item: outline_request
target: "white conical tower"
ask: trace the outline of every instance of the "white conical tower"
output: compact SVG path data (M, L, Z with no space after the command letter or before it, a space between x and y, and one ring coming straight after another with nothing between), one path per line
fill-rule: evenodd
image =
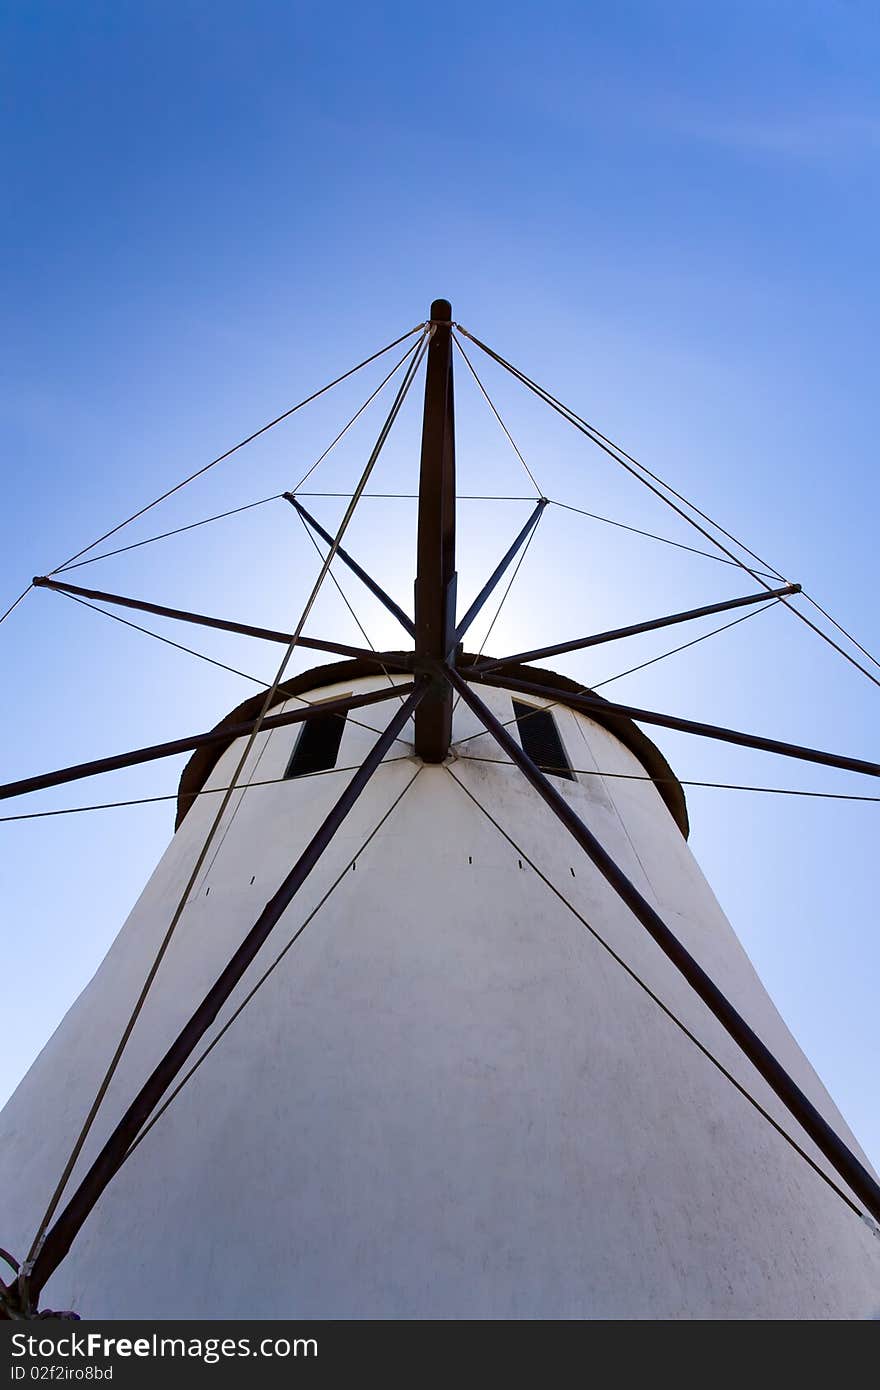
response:
M466 657L460 644L474 613L535 525L543 501L466 617L455 626L454 458L449 303L432 305L423 444L415 622L399 612L415 651L369 654L309 671L234 710L213 733L191 740L173 839L108 954L0 1115L0 1244L23 1260L196 865L205 857L34 1266L41 1306L94 1318L867 1318L880 1312L876 1184L852 1134L778 1014L688 849L684 792L660 752L625 714L538 665ZM97 1179L125 1114L151 1074L165 1077L125 1158ZM230 965L269 917L275 925L234 983ZM17 784L19 792L101 770L93 764ZM189 1037L187 1057L168 1072L169 1049ZM212 832L222 790L238 786ZM372 750L396 721L382 756Z
M98 1317L653 1317L863 1317L877 1313L880 1240L592 937L564 897L787 1132L798 1133L792 1119L513 767L456 757L436 768L413 756L411 724L389 754L272 939L279 951L341 873L342 880L297 942L115 1177L44 1293L47 1304ZM578 712L557 706L551 714L575 779L557 779L563 794L748 1019L837 1131L856 1144L774 1008L688 849L678 784L663 798L649 776L669 776L658 753L634 727L628 743ZM107 957L3 1111L0 1139L4 1237L27 1246L208 828L211 796L194 800ZM197 885L77 1171L83 1173L113 1124L322 820L350 771L254 786L229 810L217 854ZM260 735L242 781L283 778L300 734L296 727ZM310 701L368 689L385 681L353 664L300 677L295 690ZM340 770L360 763L375 737L349 717L335 761ZM208 772L206 787L226 786L242 744L236 739ZM220 1015L222 1023L277 952L266 950ZM513 718L510 693L489 687L484 697L501 720ZM486 733L458 747L471 758L499 756ZM459 705L453 732L458 741L480 731L472 713ZM560 892L559 898L479 808L483 807ZM191 795L207 770L198 754L182 780ZM385 703L357 716L379 729L391 716ZM402 792L402 798L362 853L359 848ZM829 1166L801 1134L799 1140L823 1172Z

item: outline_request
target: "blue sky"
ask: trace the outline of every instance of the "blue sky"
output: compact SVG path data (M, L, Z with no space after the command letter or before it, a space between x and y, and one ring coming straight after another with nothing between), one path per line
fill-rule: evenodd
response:
M411 5L85 3L75 6L13 3L4 7L2 91L6 212L2 224L5 456L1 596L10 601L27 582L339 371L424 318L432 297L450 296L458 319L547 385L806 588L876 652L876 367L880 24L875 6L859 3L446 5L438 19ZM778 1005L876 1164L879 1160L874 862L880 805L691 789L692 847ZM4 764L11 777L203 728L256 688L46 593L32 593L0 630ZM0 1096L10 1090L105 951L171 832L172 809L164 804L0 826L6 951ZM779 609L606 689L623 700L867 757L874 755L879 690ZM749 591L733 570L550 508L491 641L499 653ZM77 571L80 581L275 626L287 626L305 599L318 565L288 508L280 503ZM547 495L687 542L684 525L488 363L483 377ZM136 539L291 487L382 375L374 368L217 469L130 529ZM876 794L877 782L659 732L657 740L681 777ZM527 478L459 368L460 490L529 494ZM414 503L372 501L357 516L350 542L404 603L412 580ZM527 504L461 504L461 592L470 594L519 525ZM173 792L180 769L170 762L31 798L27 810ZM675 645L676 632L565 659L559 669L593 683ZM376 490L413 491L419 414L414 402L376 472ZM186 632L146 624L265 678L277 653L219 634ZM367 415L315 476L326 490L350 488L380 420ZM330 590L316 608L311 632L360 639ZM395 640L380 612L359 606L375 641ZM314 509L330 526L341 504L317 498Z

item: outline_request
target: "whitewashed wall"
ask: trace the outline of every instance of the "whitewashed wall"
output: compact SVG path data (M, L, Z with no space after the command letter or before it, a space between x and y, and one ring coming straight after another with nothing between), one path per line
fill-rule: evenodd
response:
M94 1317L549 1318L873 1317L880 1313L880 1239L826 1185L605 952L457 787L445 768L423 767L402 802L264 987L112 1183L44 1294L44 1304ZM105 960L0 1115L0 1245L24 1253L168 921L218 801L203 796L188 813ZM341 772L249 790L234 800L77 1170L83 1172L116 1119L251 925L351 775ZM764 991L666 807L651 783L584 774L556 785L845 1138L855 1142ZM458 757L449 766L596 929L792 1134L797 1127L514 768ZM420 764L397 743L236 994L238 999L307 915ZM556 710L560 731L575 768L640 774L643 767L611 734L570 710ZM295 726L259 736L246 777L281 777L298 731ZM348 719L337 765L359 763L374 737ZM222 756L208 785L225 786L239 754L239 744ZM483 693L499 717L511 719L510 695L491 689ZM379 729L393 708L381 704L353 716ZM475 731L474 717L459 705L454 737ZM485 735L461 752L502 757ZM362 680L313 692L320 699L375 683Z

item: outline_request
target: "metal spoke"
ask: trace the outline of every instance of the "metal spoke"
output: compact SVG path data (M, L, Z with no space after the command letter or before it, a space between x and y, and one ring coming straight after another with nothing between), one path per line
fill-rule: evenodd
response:
M411 636L415 636L415 624L392 598L381 587L342 547L338 545L336 554L398 621ZM333 538L305 508L293 493L285 492L282 496L293 506L308 525L328 544L332 544Z
M207 994L123 1115L60 1216L46 1234L28 1277L29 1298L36 1299L45 1283L66 1254L75 1237L119 1167L150 1114L172 1084L335 835L399 733L414 712L426 689L421 680L381 735L346 788Z
M83 597L154 614L161 617L230 632L276 643L287 646L291 645L367 661L401 670L411 670L411 663L406 656L373 652L367 649L305 636L300 633L294 634L200 614L189 610L178 609L103 591L92 590L59 582L46 577L34 578L34 586L51 590L73 597Z
M496 567L457 627L451 642L447 655L460 643L473 622L536 526L547 504L547 499L541 498L514 541Z
M252 734L255 728L269 730L307 721L312 718L335 714L344 715L347 711L378 703L412 691L413 685L408 683L323 702L256 720L222 726L209 731L99 759L0 785L0 801L74 781L194 750L213 743L226 742Z
M765 591L743 597L669 615L659 618L599 633L580 639L518 653L507 657L480 661L471 668L475 672L483 673L510 665L519 665L603 644L621 638L637 635L723 612L800 592L800 585L793 584L769 592Z
M448 679L480 721L577 842L612 889L617 894L751 1062L831 1164L875 1218L880 1221L880 1186L852 1151L844 1143L781 1064L615 862L562 795L458 673L448 669Z
M492 685L566 704L589 715L596 712L606 715L621 715L634 720L819 764L880 777L880 764L729 729L613 702L587 695L581 695L493 672L488 681ZM479 680L483 677L464 668L461 674L468 680Z

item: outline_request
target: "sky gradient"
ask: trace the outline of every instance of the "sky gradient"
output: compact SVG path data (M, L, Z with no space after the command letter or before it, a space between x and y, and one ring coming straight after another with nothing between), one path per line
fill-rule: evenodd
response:
M816 597L874 653L880 648L876 602L876 362L880 19L864 3L444 6L442 21L410 6L83 3L77 6L13 3L4 7L2 97L8 214L3 218L5 460L0 612L28 582L303 396L425 317L433 297L449 296L457 318L609 434ZM875 862L880 805L687 788L694 852L777 1005L876 1165L880 1163ZM33 591L0 629L4 771L7 779L207 727L257 687L50 594ZM172 802L0 825L4 944L0 1101L12 1089L104 953L172 832ZM859 756L875 757L879 689L779 608L605 688L621 700ZM749 592L753 582L733 570L551 506L491 639L498 654ZM273 627L291 624L319 567L289 507L280 502L72 572L74 580ZM491 364L473 360L547 496L700 546L681 521ZM120 545L292 487L384 374L378 363L162 505L119 538ZM878 782L656 730L652 734L681 778L880 795ZM460 491L530 495L524 472L459 362L456 370ZM350 531L350 547L406 607L413 579L415 502L365 501ZM467 602L525 517L528 502L460 504L460 595ZM181 759L28 798L27 811L174 792ZM681 629L558 660L558 669L593 685L675 645ZM378 401L314 475L316 490L350 490L383 417ZM376 471L374 490L413 492L417 484L417 392ZM266 680L278 656L247 640L144 623ZM308 626L311 633L359 643L357 629L328 585ZM340 576L376 645L398 641L386 615ZM324 525L338 523L344 502L313 499Z

